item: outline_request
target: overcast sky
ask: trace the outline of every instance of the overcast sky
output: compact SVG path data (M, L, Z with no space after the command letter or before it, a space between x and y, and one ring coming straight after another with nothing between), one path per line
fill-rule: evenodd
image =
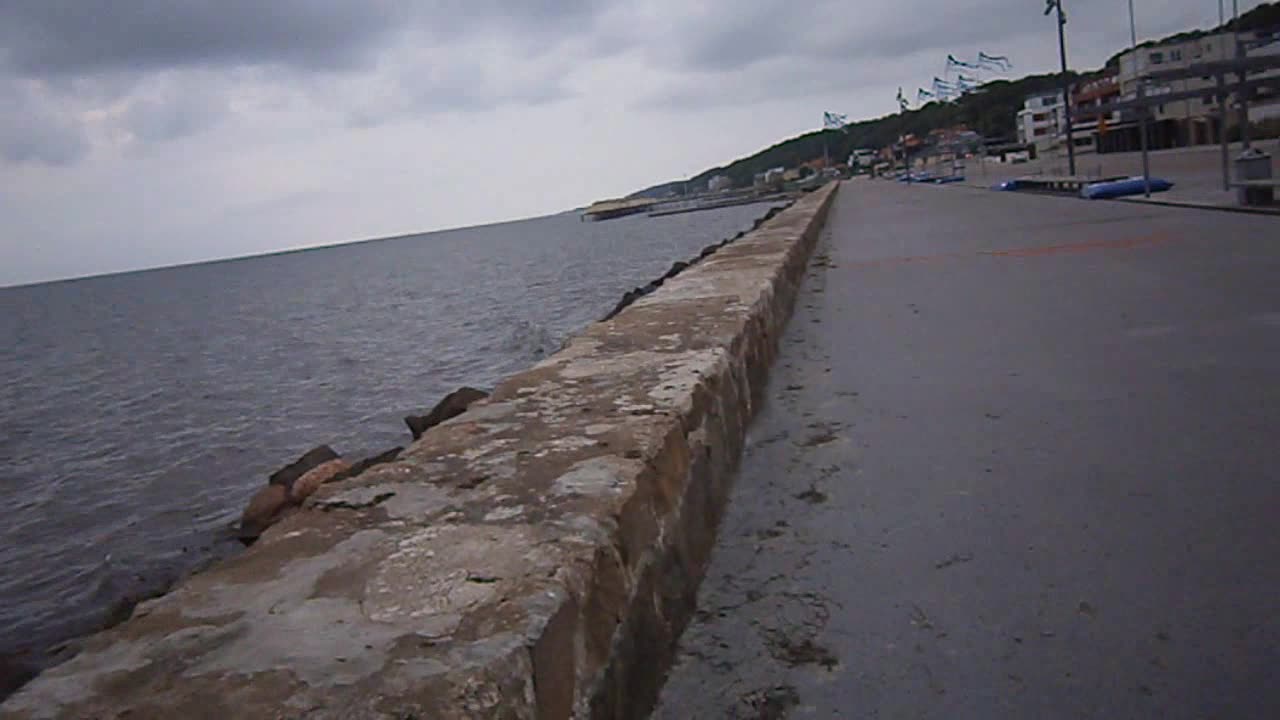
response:
M1012 58L1015 76L1054 69L1058 60L1053 23L1042 15L1043 0L511 0L0 0L0 286L550 214L704 170L818 126L825 109L859 119L891 112L899 84L910 94L943 72L947 53L970 59L980 50ZM1069 55L1074 68L1094 68L1129 41L1125 0L1067 0ZM1150 37L1217 22L1214 0L1136 0L1140 36Z

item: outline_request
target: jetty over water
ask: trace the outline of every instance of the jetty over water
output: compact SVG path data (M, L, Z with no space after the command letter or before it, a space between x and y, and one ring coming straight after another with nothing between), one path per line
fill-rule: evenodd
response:
M594 221L612 219L629 215L647 212L662 201L648 198L634 198L632 199L620 199L600 201L594 203L584 211L582 217L587 220Z

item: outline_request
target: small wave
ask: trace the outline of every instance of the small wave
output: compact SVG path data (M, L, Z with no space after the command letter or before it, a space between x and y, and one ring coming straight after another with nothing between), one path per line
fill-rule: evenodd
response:
M499 348L501 352L520 358L540 359L554 353L560 348L562 341L544 325L523 320L511 321Z

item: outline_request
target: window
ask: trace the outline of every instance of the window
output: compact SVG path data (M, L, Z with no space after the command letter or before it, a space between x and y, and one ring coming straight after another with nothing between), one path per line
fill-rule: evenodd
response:
M1151 64L1158 65L1163 63L1164 57L1162 52L1154 52L1149 55L1149 61Z
M1172 50L1169 54L1169 62L1175 62L1182 60L1182 50Z
M1213 98L1210 96L1206 96L1202 98L1202 104L1206 106L1213 104Z
M1034 132L1034 136L1042 136L1047 134L1048 130L1049 129L1041 127L1043 128L1036 128Z

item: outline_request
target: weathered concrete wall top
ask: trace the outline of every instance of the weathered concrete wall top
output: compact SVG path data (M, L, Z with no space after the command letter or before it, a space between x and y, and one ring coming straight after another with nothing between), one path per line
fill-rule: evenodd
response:
M608 322L593 325L556 355L500 384L489 399L430 431L393 463L323 488L245 554L188 580L169 595L140 605L128 622L89 639L80 655L36 679L0 707L3 718L535 718L640 717L650 708L677 637L690 614L734 466L809 253L836 188L833 184L801 200L755 231L679 275Z

